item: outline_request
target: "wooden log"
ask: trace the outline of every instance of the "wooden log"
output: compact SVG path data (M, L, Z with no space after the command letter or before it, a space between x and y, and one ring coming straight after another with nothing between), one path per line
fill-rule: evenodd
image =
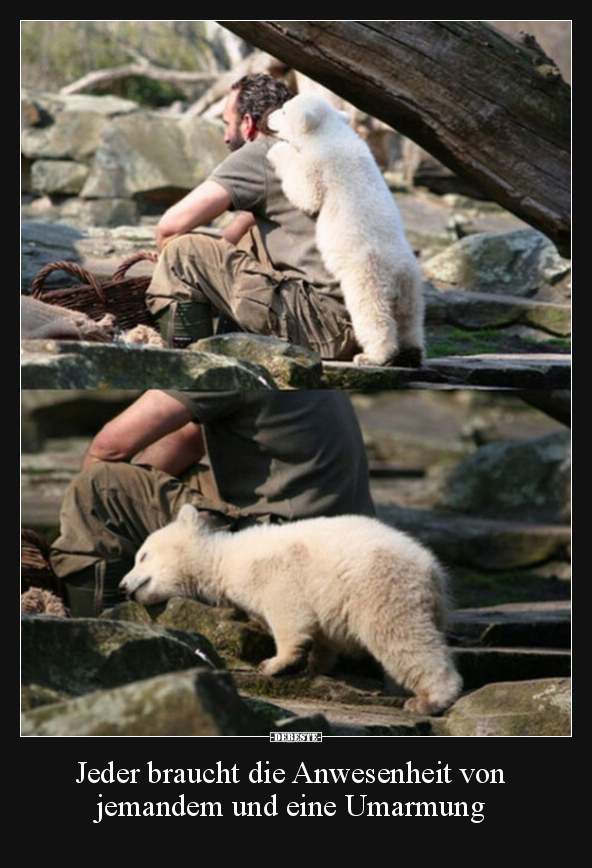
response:
M563 256L571 256L571 194L570 168L571 92L558 69L531 37L520 43L482 21L218 21L221 25L331 89L354 105L385 122L415 142L463 178L479 187L484 194L548 236Z

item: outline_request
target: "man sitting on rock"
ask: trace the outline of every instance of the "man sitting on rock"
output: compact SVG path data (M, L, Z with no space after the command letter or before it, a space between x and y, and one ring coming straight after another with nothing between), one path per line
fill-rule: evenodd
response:
M172 520L185 502L195 504L215 529L236 530L257 522L274 523L325 515L353 514L374 515L365 450L357 417L346 392L333 391L296 391L168 392L152 390L141 395L132 405L103 427L90 444L83 463L83 472L74 480L66 494L60 514L61 534L52 547L50 559L54 572L65 585L70 613L75 617L92 616L123 599L117 583L131 569L136 551L150 533Z
M356 349L352 326L338 282L325 269L316 245L314 220L290 204L266 156L275 140L264 132L266 114L294 96L283 82L266 74L247 75L234 84L224 106L225 142L232 152L214 171L209 178L164 213L157 226L157 242L160 256L145 298L150 309L159 319L160 330L170 346L182 347L212 333L211 308L243 330L260 335L271 335L313 350L328 359L351 359ZM221 234L192 231L205 226L227 211L239 212Z

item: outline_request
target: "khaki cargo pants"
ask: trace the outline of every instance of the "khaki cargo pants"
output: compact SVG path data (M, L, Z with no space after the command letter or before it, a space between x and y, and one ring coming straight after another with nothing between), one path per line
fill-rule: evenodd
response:
M268 515L254 516L245 515L235 507L202 493L199 473L188 473L181 480L149 466L128 464L123 462L96 462L77 476L66 493L60 512L61 533L51 548L50 558L53 571L65 583L71 613L74 617L97 616L102 609L124 600L124 595L118 589L119 582L133 565L135 554L148 535L173 519L184 503L193 503L214 530L235 530L260 521L267 522L277 520Z
M286 276L272 267L257 232L251 231L237 247L218 236L202 232L185 235L170 241L161 253L146 294L146 302L153 315L162 314L172 302L204 304L208 302L247 332L276 337L316 351L325 359L350 360L357 350L349 315L341 298L320 291L303 280Z

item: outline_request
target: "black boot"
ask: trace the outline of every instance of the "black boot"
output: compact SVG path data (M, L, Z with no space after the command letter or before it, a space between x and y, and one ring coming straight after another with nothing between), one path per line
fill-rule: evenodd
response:
M157 317L157 324L161 335L169 348L184 349L199 339L211 336L213 332L213 324L212 309L210 304L193 302L185 303L174 301Z

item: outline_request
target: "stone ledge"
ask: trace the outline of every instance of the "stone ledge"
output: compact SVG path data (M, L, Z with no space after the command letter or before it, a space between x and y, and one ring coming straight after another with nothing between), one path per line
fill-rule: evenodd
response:
M431 359L421 369L390 367L362 367L346 362L321 361L317 354L276 339L238 333L206 339L193 345L197 351L171 350L147 345L103 344L80 341L48 340L23 340L21 361L23 389L145 389L149 388L210 389L327 388L369 392L424 387L441 387L515 389L569 389L571 384L571 356L558 354L545 354L453 356Z
M443 290L429 289L426 293L426 321L442 319L450 324L471 330L486 328L498 328L516 324L529 325L551 335L566 337L571 335L571 305L525 298L510 295L502 296L491 293L457 289Z
M460 513L441 512L433 510L402 507L376 501L377 517L385 523L409 533L431 548L444 562L471 568L496 571L532 566L553 559L567 559L571 538L571 528L567 525L541 524L530 522L519 522L479 518Z
M569 389L571 385L571 355L533 353L517 355L499 355L495 354L464 356L453 356L428 359L424 367L418 369L387 367L360 367L346 362L324 362L323 367L323 382L326 387L368 392L391 389L412 388L431 386L474 387L524 389Z
M565 649L513 648L497 648L454 648L454 656L456 665L462 676L465 691L473 690L495 682L508 682L530 680L551 677L571 677L571 653Z
M42 340L32 341L24 340L22 344L21 371L21 388L26 389L125 389L171 388L191 390L277 389L273 379L262 366L224 356L165 349L151 346L126 346L72 341Z
M455 610L453 618L453 630L454 638L458 645L553 648L569 648L571 639L571 601L542 601L541 602L504 604L496 606Z

